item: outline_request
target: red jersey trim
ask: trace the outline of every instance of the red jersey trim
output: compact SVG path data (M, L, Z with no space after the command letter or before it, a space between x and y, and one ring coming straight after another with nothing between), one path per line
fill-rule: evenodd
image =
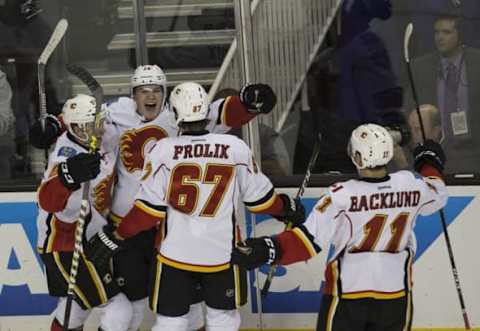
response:
M53 215L49 224L50 233L46 239L46 248L45 253L60 252L70 252L74 250L75 237L75 233L77 222L71 223L64 222L60 220Z
M42 209L48 212L59 212L64 210L70 196L73 191L70 190L65 187L60 180L57 174L57 166L52 171L48 180L42 183L39 187L37 191L38 199L39 204Z
M223 106L221 110L220 119L221 123L227 126L234 128L239 128L243 125L247 123L257 115L249 112L247 108L240 100L239 96L230 96L225 99L222 104Z
M136 200L134 205L132 208L122 220L117 228L117 232L120 236L124 238L128 238L133 236L141 232L149 229L156 226L160 222L164 221L166 217L166 212L163 210L156 209L152 206L141 200Z
M311 244L306 244L302 238L296 232L291 230L287 230L274 237L275 240L279 245L282 253L280 258L277 262L282 265L288 265L299 261L303 261L308 259L312 257L311 248Z
M439 179L443 181L443 178L441 172L436 168L428 164L424 164L420 170L419 173L425 177L432 177L436 179Z

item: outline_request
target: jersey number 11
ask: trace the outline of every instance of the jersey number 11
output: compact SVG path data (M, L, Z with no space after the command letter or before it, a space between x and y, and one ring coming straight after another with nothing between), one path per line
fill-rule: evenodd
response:
M377 214L363 226L365 235L360 244L355 246L350 252L355 253L379 250L376 247L378 241L382 235L385 224L387 223L388 215L382 214ZM380 251L394 253L399 251L399 246L408 221L409 216L409 212L403 212L398 215L390 225L390 231L391 237L384 249L380 249Z

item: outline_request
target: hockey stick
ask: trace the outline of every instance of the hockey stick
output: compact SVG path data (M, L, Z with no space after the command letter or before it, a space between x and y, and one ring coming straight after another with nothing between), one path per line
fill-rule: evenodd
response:
M459 300L465 326L466 330L471 330L468 315L466 309L455 261L445 219L444 211L442 208L439 212L444 235L453 275ZM406 28L404 38L404 56L407 67L408 75L411 89L421 130L423 140L425 143L426 136L421 114L420 111L420 106L414 82L412 70L410 62L409 49L410 40L413 32L413 24L409 23Z
M37 62L39 99L40 118L43 131L44 127L44 123L45 117L47 113L46 98L45 83L45 71L47 62L65 34L68 27L68 21L65 19L61 19L57 24L47 44L41 54Z
M74 291L75 287L80 255L83 251L83 235L86 218L88 214L89 206L88 198L90 189L90 183L89 181L84 184L82 194L82 198L80 210L80 214L76 228L75 235L75 242L74 249L70 271L67 295L67 300L65 310L63 327L64 331L68 331L69 322L72 303L75 295ZM100 114L103 101L103 89L88 71L81 67L73 65L67 65L67 70L81 80L88 88L96 100L95 125L94 133L90 138L89 149L89 153L95 153L98 147L97 145L98 139L98 130L100 122Z
M319 134L315 142L313 151L309 161L305 175L301 184L297 192L295 199L299 199L303 196L305 189L308 185L312 170L315 164L318 157L320 151L320 147L321 135ZM267 278L261 290L261 296L264 297L268 294L270 286L277 268L277 265L271 265ZM288 230L292 228L292 224L288 223L284 230Z

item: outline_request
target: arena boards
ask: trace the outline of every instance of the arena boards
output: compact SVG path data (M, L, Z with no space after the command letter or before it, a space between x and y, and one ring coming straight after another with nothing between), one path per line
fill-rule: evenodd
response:
M5 331L48 331L55 300L48 296L43 268L36 252L36 212L35 193L0 193L0 271L0 330ZM449 331L462 330L463 323L438 214L418 219L416 230L418 248L414 268L414 327L416 331ZM262 322L264 330L299 331L313 330L320 300L325 256L323 252L307 263L300 263L279 270L279 276L274 279L269 296L263 302ZM450 198L445 211L461 284L472 327L480 328L480 284L477 279L480 272L480 260L478 256L478 235L480 231L480 187L468 186L449 187ZM260 330L259 306L255 294L256 279L255 273L251 273L249 281L249 303L242 308L242 330ZM256 236L275 233L282 231L282 224L266 216L256 216ZM307 189L303 202L309 210L325 189L319 188ZM252 235L254 219L247 213L238 217L245 220L243 227L243 235ZM144 326L145 331L151 325L152 317L147 311ZM98 313L94 312L86 327L95 325ZM267 270L263 268L259 274L259 283L263 284ZM295 189L284 189L288 193L295 193Z

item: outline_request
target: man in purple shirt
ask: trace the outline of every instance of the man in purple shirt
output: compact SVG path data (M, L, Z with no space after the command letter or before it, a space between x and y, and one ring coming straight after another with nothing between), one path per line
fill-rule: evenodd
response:
M480 85L480 50L468 47L462 44L460 18L453 16L439 16L434 23L434 39L436 51L421 57L412 61L412 66L415 84L417 89L420 104L431 104L436 106L440 112L442 132L441 142L451 162L449 167L446 171L452 173L465 173L480 172L480 112L476 108L480 106L480 94L475 92ZM415 107L410 93L407 93L407 104L410 110Z

